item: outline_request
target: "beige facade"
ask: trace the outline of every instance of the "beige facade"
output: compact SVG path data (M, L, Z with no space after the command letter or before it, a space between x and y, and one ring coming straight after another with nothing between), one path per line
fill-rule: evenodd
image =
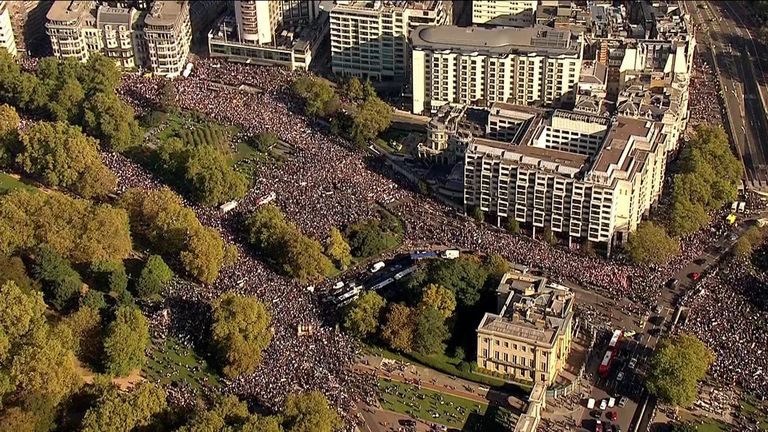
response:
M504 275L497 291L497 313L486 313L477 328L477 363L480 368L503 374L509 379L527 381L551 385L565 366L573 338L574 322L573 312L574 294L566 287L548 282L546 278L533 276L517 272L511 272Z
M8 2L5 0L0 0L0 49L4 49L10 53L13 57L17 55L17 47L11 19L11 13L8 8Z
M533 23L533 19L537 6L537 0L511 0L507 1L489 0L472 0L472 24L487 24L510 25L522 27Z
M113 60L122 67L130 69L145 67L160 75L178 76L185 67L191 41L191 28L189 14L189 3L181 1L159 1L154 3L149 11L145 14L133 8L100 5L93 1L80 1L60 0L53 3L47 14L46 31L50 39L55 56L75 58L80 61L86 61L91 53L98 52Z
M157 74L171 77L180 76L186 65L192 37L188 1L169 1L155 2L144 20L144 36L147 46L147 55L149 68Z
M386 1L338 1L330 12L330 32L332 69L335 75L365 77L373 79L406 79L411 64L407 39L410 32L418 26L425 25L443 25L451 21L451 17L443 2L437 0L402 2Z
M451 26L419 27L411 33L412 59L412 111L418 114L434 112L440 106L447 103L461 103L471 105L481 105L499 102L527 105L537 104L554 105L573 101L576 86L579 79L583 47L582 37L567 30L557 30L542 26L526 28L462 28Z
M626 241L626 234L635 230L643 217L661 194L669 138L663 131L663 124L648 120L624 117L608 118L558 110L546 116L538 115L524 124L524 130L517 132L512 143L477 138L469 145L465 154L464 201L466 207L477 207L499 218L512 218L537 230L548 228L563 237L589 240L609 244Z
M275 30L280 22L281 16L281 2L277 1L237 0L234 3L235 16L241 39L245 41L254 43L267 44L272 42Z

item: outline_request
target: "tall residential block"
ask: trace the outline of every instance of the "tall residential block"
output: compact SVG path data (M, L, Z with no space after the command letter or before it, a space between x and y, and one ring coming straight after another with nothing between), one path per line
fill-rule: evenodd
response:
M380 80L396 79L403 80L409 75L410 63L408 36L418 26L439 26L451 22L450 12L446 10L444 2L439 0L419 1L345 1L337 0L330 12L330 32L332 69L335 74Z
M485 105L495 102L503 102L526 105L556 105L573 101L576 87L579 78L583 53L583 41L581 35L566 29L554 29L540 25L528 28L493 28L444 26L436 27L421 26L415 29L410 36L412 50L412 111L418 114L435 112L439 107L447 103L461 103L471 105Z
M11 19L11 14L8 8L8 2L4 0L0 0L0 48L8 51L11 55L16 56L17 52L17 47Z
M156 1L144 12L130 5L146 5L140 2L54 1L46 16L46 30L55 56L86 61L91 53L98 52L113 60L122 67L130 69L146 68L160 75L177 76L184 70L190 49L191 35L189 4L184 1Z

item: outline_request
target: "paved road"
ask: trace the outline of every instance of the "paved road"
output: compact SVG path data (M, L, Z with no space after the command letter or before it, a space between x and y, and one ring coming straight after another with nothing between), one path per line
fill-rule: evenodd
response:
M689 11L698 27L697 36L700 51L711 47L715 60L716 71L719 75L729 121L732 126L733 138L746 169L747 184L750 188L768 193L768 122L766 118L763 101L768 99L768 87L766 87L763 71L768 69L768 49L758 41L753 40L750 28L753 24L750 9L741 2L731 1L696 1L687 3Z

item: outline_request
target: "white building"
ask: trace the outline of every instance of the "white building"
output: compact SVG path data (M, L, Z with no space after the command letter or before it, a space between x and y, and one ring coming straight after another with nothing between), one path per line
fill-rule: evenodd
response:
M614 119L556 110L547 117L538 115L526 122L522 133L517 133L513 143L477 138L468 147L465 155L464 202L466 207L477 207L499 219L513 218L535 230L547 228L568 241L582 239L609 244L626 241L626 233L634 231L644 215L658 199L662 187L668 138L662 131L662 125L648 120L619 117Z
M332 69L335 74L375 79L404 79L408 76L410 64L408 41L408 34L419 25L443 25L451 21L450 13L444 8L443 2L438 0L420 1L364 1L337 1L330 13L330 32Z
M7 50L12 56L16 56L17 53L17 49L15 37L13 30L11 18L11 14L8 8L8 2L5 0L0 0L0 48Z
M175 0L155 2L148 12L144 13L132 7L124 7L101 5L94 1L82 1L60 0L53 2L46 16L46 31L50 39L54 55L58 57L71 57L81 61L86 61L91 53L98 52L113 60L122 67L130 69L147 68L160 75L175 76L179 75L185 66L191 42L191 29L188 2Z
M501 25L520 27L532 25L534 16L537 6L537 0L510 0L506 1L488 0L472 0L472 24Z
M260 1L247 0L234 1L234 13L228 12L219 18L208 35L209 56L220 57L230 60L257 64L286 66L291 69L308 69L313 59L329 30L328 13L321 13L318 2L313 0Z
M411 32L412 60L412 111L417 114L433 112L440 106L447 103L461 103L471 105L485 105L496 101L527 105L556 105L573 100L575 87L579 79L583 49L582 37L567 30L554 29L540 25L528 28L483 28L477 27L463 28L452 26L420 27Z

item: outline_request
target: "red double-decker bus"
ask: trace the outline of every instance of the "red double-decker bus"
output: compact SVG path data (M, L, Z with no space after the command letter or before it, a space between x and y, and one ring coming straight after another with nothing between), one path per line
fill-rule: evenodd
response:
M605 354L603 359L598 368L598 372L603 378L607 378L610 372L610 369L614 359L615 355L613 350L608 350Z
M622 330L615 330L609 343L608 349L611 350L615 349L620 341L621 338L623 334Z

